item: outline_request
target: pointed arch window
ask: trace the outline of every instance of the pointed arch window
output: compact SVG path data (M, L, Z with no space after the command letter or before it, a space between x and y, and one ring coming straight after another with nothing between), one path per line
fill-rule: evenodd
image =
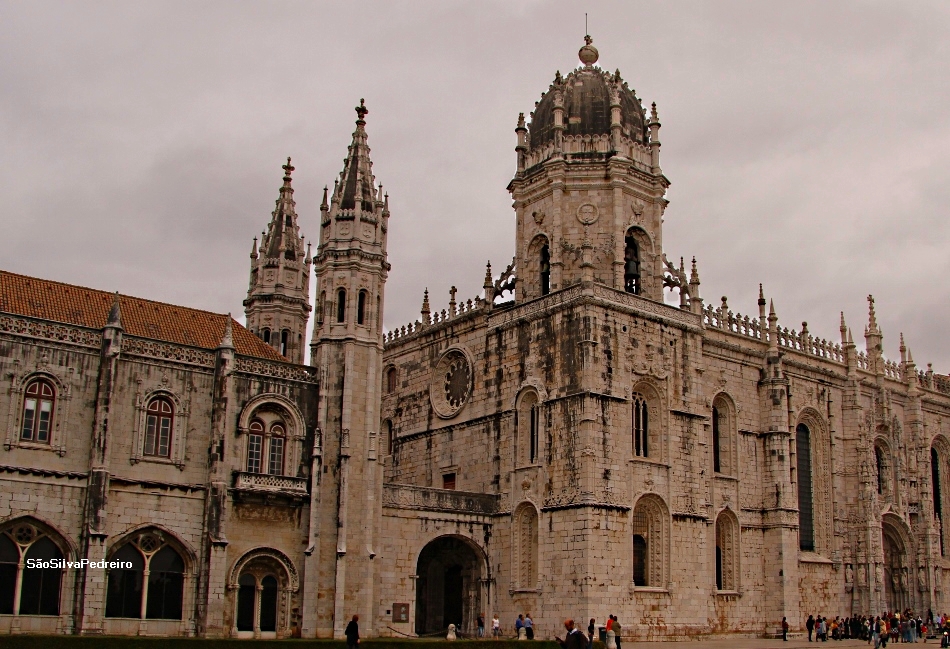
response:
M715 533L716 537L716 589L722 591L738 591L738 568L739 558L738 525L737 519L726 509L717 517Z
M525 590L536 589L538 584L538 513L534 506L528 502L519 507L515 519L515 555L517 584L519 589Z
M58 544L39 528L26 522L19 522L0 533L0 614L39 615L59 615L63 569L59 563L65 558Z
M364 289L358 292L357 315L357 324L362 325L365 323L367 293Z
M143 455L159 457L169 457L170 453L174 416L174 409L171 401L165 397L155 397L149 401L146 411L146 422Z
M117 618L162 619L182 619L185 564L180 553L164 541L160 533L147 532L124 544L109 557L111 562L120 562L127 567L110 569L108 575L108 586L106 600L106 617Z
M397 371L395 367L389 367L386 373L386 392L390 394L395 392L397 388Z
M346 289L340 288L337 295L337 323L343 323L346 321Z
M628 231L625 240L624 263L624 290L629 293L640 294L642 285L641 282L641 270L640 251L636 240L631 231Z
M637 503L632 514L633 572L634 585L638 587L666 588L669 574L669 549L670 527L668 509L661 498L652 493L641 498Z
M550 291L550 252L549 245L545 243L541 248L540 253L540 273L541 295L547 295Z
M713 445L714 469L717 473L721 471L721 456L720 433L719 410L714 404L712 411L712 423Z
M527 389L519 400L516 416L515 462L517 466L537 464L540 459L540 443L541 413L538 393L533 389Z
M26 388L24 396L22 415L21 440L34 443L49 444L55 399L55 390L51 382L42 378L38 378L31 381Z
M814 518L813 501L811 453L811 433L807 425L801 423L796 426L796 440L798 483L799 529L800 550L811 552L815 550Z
M950 446L944 437L938 436L931 448L931 482L934 518L939 535L941 556L945 556L949 553L947 549L948 543L943 516L950 506L950 479L948 479L947 471L950 466Z
M735 475L734 449L736 436L734 409L730 400L721 392L713 401L711 422L713 465L714 472L723 475Z

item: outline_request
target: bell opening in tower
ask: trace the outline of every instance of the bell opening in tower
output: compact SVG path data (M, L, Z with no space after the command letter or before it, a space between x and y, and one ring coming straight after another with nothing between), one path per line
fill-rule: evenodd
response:
M641 294L641 279L639 247L634 237L629 233L625 238L625 253L624 257L625 261L624 285L626 293Z
M550 253L548 245L544 245L541 249L540 254L540 273L541 295L547 295L550 291Z

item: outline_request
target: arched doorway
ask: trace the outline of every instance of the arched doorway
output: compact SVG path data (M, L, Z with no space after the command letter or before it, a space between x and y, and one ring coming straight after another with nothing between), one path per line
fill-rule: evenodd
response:
M480 581L483 577L484 561L471 543L458 537L444 536L433 540L425 546L419 556L417 568L416 608L416 633L421 634L442 632L451 624L455 624L458 630L469 632L473 631L475 621L480 611Z
M907 564L907 555L906 546L899 530L891 523L884 521L882 525L882 531L884 558L884 587L886 598L886 606L888 611L901 611L912 606L910 599L909 584L909 570Z

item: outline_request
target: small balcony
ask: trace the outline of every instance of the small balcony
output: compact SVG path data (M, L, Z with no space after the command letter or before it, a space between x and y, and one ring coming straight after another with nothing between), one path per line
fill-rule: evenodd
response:
M274 475L244 472L235 472L234 481L234 488L239 490L267 494L273 494L299 496L305 496L308 492L308 479L289 476Z

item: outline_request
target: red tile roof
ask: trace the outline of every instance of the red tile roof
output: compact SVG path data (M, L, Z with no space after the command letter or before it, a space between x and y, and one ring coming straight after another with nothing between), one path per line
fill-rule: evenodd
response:
M0 312L98 329L105 326L114 297L114 293L16 274L0 270ZM134 336L214 350L219 344L224 334L227 315L215 313L128 296L120 295L121 322L125 333ZM238 354L286 362L285 358L241 325L232 319L233 341Z

